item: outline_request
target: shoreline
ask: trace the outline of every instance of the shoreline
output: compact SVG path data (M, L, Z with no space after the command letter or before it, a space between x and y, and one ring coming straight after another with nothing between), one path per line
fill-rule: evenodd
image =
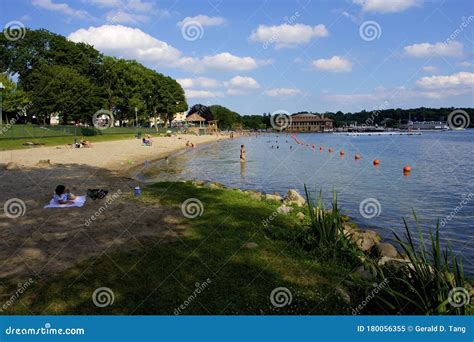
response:
M186 148L185 144L187 140L191 141L198 146L219 141L230 138L225 135L208 135L198 136L185 134L168 137L153 137L153 146L142 146L140 139L128 139L95 143L92 148L69 148L63 145L50 147L39 147L27 149L0 151L0 164L6 165L6 170L10 170L26 168L42 168L57 165L63 165L72 164L103 168L117 173L125 177L129 171L137 165L147 160L151 161L155 161L163 158L167 155L175 153Z

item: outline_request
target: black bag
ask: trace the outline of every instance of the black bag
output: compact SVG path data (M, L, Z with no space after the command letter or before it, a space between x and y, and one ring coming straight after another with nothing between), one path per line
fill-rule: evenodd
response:
M94 200L98 199L102 199L108 194L108 190L102 189L87 189L87 196L92 199Z

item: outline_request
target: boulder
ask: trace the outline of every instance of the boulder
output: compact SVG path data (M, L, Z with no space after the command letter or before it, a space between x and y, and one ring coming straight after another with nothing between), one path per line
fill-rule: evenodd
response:
M293 209L292 207L289 207L284 204L281 205L281 206L277 208L277 212L281 214L286 215L290 213Z
M370 230L367 230L363 231L355 231L352 233L351 240L355 243L358 248L365 252L367 252L371 250L374 246L380 242L380 236L374 231Z
M300 212L299 211L296 215L297 219L301 221L305 220L306 216L304 213Z
M374 254L379 257L384 257L395 258L399 255L397 250L392 244L388 243L380 243L374 246Z
M202 180L195 180L191 183L195 186L198 187L202 187L204 186L206 182Z
M258 247L258 244L254 242L249 242L243 245L243 247L247 249L253 249Z
M272 194L266 194L265 197L266 200L272 201L276 201L280 202L282 201L282 197L278 195Z
M346 223L342 223L343 232L344 236L349 237L356 231L350 224Z
M303 196L300 195L297 190L293 189L289 189L285 198L285 201L289 204L294 204L300 207L304 206L306 203L306 201Z
M217 182L213 182L208 185L209 190L210 189L223 189L226 187L222 184Z
M262 200L262 195L261 193L254 190L246 190L245 193L249 195L249 197L255 200L259 200L258 201Z

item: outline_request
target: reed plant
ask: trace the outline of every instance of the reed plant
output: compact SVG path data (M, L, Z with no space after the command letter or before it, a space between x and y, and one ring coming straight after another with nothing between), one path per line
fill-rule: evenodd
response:
M314 203L305 184L304 187L309 218L309 222L298 229L294 236L294 241L304 249L316 252L320 255L332 259L343 259L355 261L360 253L348 237L344 235L342 216L338 205L336 192L334 190L330 209L325 208L321 190L317 199Z
M415 211L413 211L419 242L415 243L414 235L404 218L405 235L403 239L394 232L395 238L403 252L407 262L389 267L378 267L379 276L385 280L388 285L384 288L379 297L379 303L383 309L391 313L404 314L453 314L462 315L472 313L472 305L470 301L473 292L471 287L465 279L462 258L454 253L449 245L443 249L440 244L439 221L434 232L430 231L428 241L423 235Z

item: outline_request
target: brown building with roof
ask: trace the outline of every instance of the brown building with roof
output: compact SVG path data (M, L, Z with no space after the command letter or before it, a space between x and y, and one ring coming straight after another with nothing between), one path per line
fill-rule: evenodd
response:
M319 115L308 113L300 113L291 115L291 120L289 125L286 130L292 132L316 132L333 131L333 120Z

